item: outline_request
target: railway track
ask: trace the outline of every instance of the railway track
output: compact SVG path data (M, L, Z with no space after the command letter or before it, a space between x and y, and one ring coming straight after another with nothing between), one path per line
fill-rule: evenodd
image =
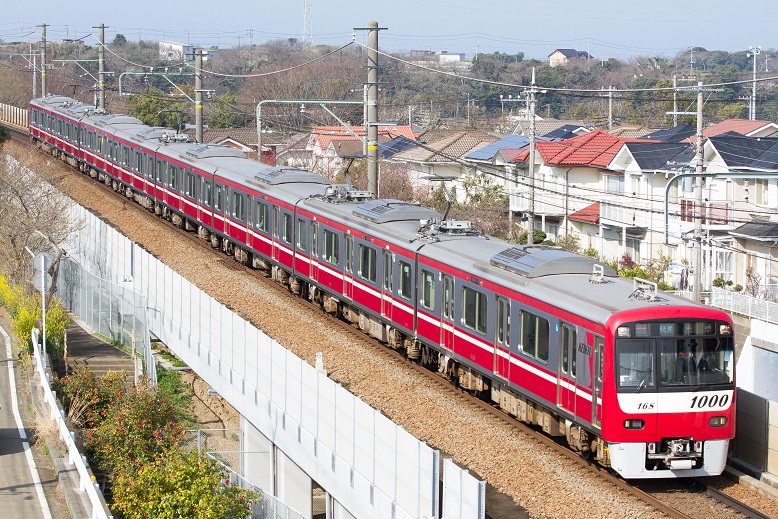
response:
M624 492L637 497L649 506L670 517L679 518L714 517L769 517L711 488L700 491L705 485L700 483L688 488L681 487L677 481L665 482L665 487L649 487L631 484L596 465L587 461L535 428L519 422L483 400L455 387L442 376L406 359L401 353L391 349L364 334L353 325L328 315L328 324L359 341L372 343L376 354L394 361L400 360L406 367L424 377L429 383L451 393L463 407L487 412L552 451L570 459L596 476ZM290 297L287 289L256 271L240 264L230 256L221 256L220 263L232 270L249 272L269 290L284 294L292 303L312 309L315 305L303 299ZM211 246L198 238L195 234L176 229L180 235L196 246L213 253ZM160 218L134 204L127 204L158 225ZM13 140L29 145L28 136L22 132L10 131ZM86 182L100 185L100 189L115 194L109 186L94 182L78 174Z

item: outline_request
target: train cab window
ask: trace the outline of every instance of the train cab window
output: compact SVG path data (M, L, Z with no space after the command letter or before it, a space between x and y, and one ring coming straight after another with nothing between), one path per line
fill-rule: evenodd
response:
M291 215L287 213L284 213L282 226L280 234L283 241L290 244L292 243L293 220Z
M266 233L269 233L270 227L270 223L269 208L267 204L258 201L256 205L255 216L255 226L260 230Z
M433 273L422 269L420 279L421 277L421 295L420 299L421 305L431 311L434 311L435 307L435 278Z
M623 339L617 341L616 352L617 383L620 390L626 391L639 392L645 389L651 389L655 387L654 366L655 348L654 341L650 339Z
M232 213L234 218L242 222L245 222L245 196L241 193L233 193L233 211ZM194 177L194 175L191 176Z
M521 329L521 348L522 352L543 362L548 362L549 356L549 325L548 320L544 318L522 310L520 319Z
M215 195L214 206L217 211L223 211L223 193L224 189L223 186L216 184L215 189Z
M329 263L333 265L339 265L339 235L332 231L325 229L323 231L323 245L322 258Z
M203 205L207 207L211 207L211 203L213 203L213 200L211 200L211 183L207 181L203 181L203 190L201 194L203 199L199 200L203 203Z
M659 342L660 368L660 383L662 388L678 388L706 384L731 384L733 375L733 360L732 340L728 337L690 337L661 338Z
M308 250L308 240L307 223L304 219L298 218L297 221L297 236L296 245L298 249L304 252Z
M481 333L486 333L487 324L487 298L485 294L466 286L462 290L463 301L462 310L462 321L465 326Z
M403 261L399 261L399 283L398 292L400 296L406 299L410 299L412 294L412 266L407 262Z
M359 270L358 272L361 277L372 283L376 283L377 267L377 254L374 248L359 243L358 249L359 253Z

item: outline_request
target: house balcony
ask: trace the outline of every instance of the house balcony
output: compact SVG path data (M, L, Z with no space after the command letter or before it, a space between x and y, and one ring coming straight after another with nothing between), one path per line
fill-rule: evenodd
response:
M564 217L566 204L564 194L555 192L543 190L536 190L534 201L534 214L558 217ZM527 212L530 208L530 191L525 187L511 187L509 191L510 198L509 207L512 212Z

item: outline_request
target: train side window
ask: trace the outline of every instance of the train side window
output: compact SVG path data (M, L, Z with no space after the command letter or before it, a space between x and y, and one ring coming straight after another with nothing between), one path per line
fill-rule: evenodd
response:
M549 354L549 324L546 319L522 310L520 323L521 325L521 348L524 353L544 362L548 362Z
M178 176L178 168L174 166L169 166L169 184L172 190L178 191L179 187Z
M214 206L217 211L223 211L223 193L224 189L222 185L216 184L215 189L215 204Z
M353 236L346 234L345 237L345 271L349 273L353 273L354 254L353 247Z
M392 252L384 250L382 255L383 263L383 289L390 292L393 290L392 275L392 265L393 267Z
M420 299L421 305L431 311L434 311L435 301L435 280L434 275L432 272L422 269L420 278L421 290L421 295Z
M445 318L453 319L454 307L454 301L453 280L448 276L444 276L443 281L443 313Z
M333 265L339 265L339 236L335 232L325 229L323 231L323 249L322 258Z
M255 225L258 229L266 233L269 233L270 226L269 219L269 209L267 204L258 201L256 207L255 216L256 220Z
M409 262L399 261L399 283L398 292L400 296L406 299L410 299L412 294L412 268Z
M498 344L508 347L510 339L510 303L504 299L498 297L497 301L496 328L495 332Z
M245 222L245 199L242 193L233 192L233 217L242 222Z
M204 181L203 183L201 195L201 201L205 207L212 207L212 184L208 181Z
M304 252L308 250L308 241L307 222L301 218L297 218L297 242L296 244L298 249Z
M160 160L157 160L156 179L157 183L162 183L163 181L163 168L166 163L164 163Z
M462 290L463 299L462 304L462 321L465 326L485 335L487 327L487 298L485 294L466 286Z
M129 148L125 146L125 147L122 148L122 165L127 168L129 168L130 162L130 152Z
M293 238L292 234L293 228L293 220L291 215L287 213L283 213L283 226L281 236L282 240L287 243L291 244Z
M359 251L359 272L360 277L375 284L377 272L377 255L375 249L359 243L358 249Z
M137 151L135 153L135 169L136 169L138 173L142 174L143 173L142 160L141 152Z
M317 257L319 256L318 241L318 230L319 226L317 222L311 222L311 250L313 256Z

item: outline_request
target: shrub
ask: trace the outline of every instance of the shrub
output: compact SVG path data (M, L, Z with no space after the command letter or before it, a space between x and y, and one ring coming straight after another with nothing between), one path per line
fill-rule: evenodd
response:
M125 374L109 373L98 379L87 367L82 367L69 375L56 381L56 388L61 394L64 408L69 414L76 425L85 429L92 429L101 424L109 416L109 410L126 394L126 378ZM77 411L77 416L72 415Z
M262 496L257 492L230 485L229 474L214 460L195 452L167 451L151 462L146 463L135 473L121 473L117 476L113 487L114 503L112 509L125 519L154 518L158 519L191 518L203 519L216 518L244 518L251 515L250 506L260 500Z

